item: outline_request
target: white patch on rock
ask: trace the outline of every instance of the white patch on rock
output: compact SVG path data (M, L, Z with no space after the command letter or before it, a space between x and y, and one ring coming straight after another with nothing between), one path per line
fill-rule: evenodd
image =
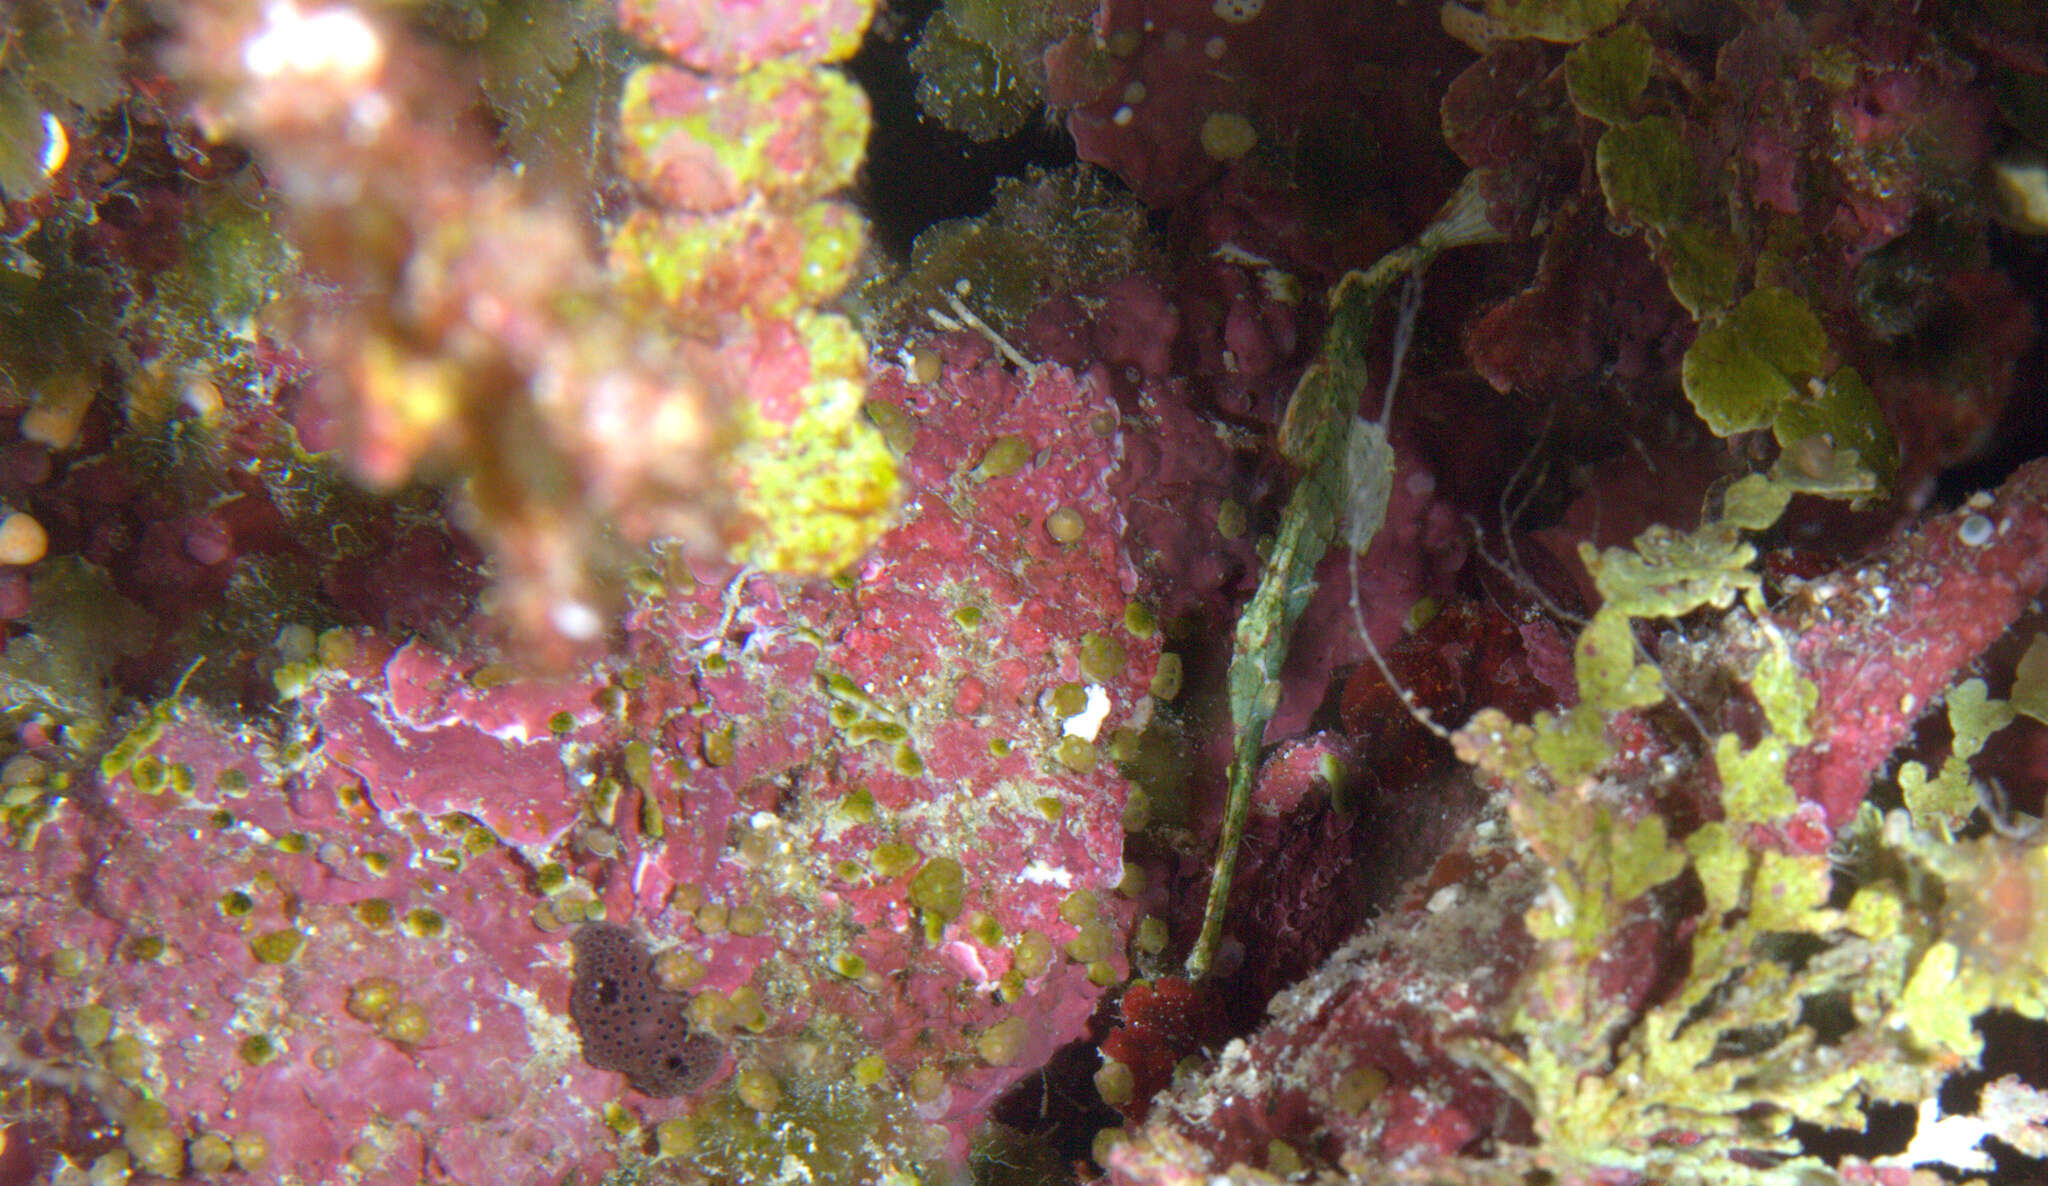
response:
M1080 712L1066 719L1063 725L1063 734L1092 742L1097 738L1100 729L1110 711L1111 704L1105 688L1091 684L1086 687L1086 704Z
M1028 884L1043 885L1053 885L1063 889L1071 887L1074 879L1071 872L1063 868L1050 866L1041 861L1034 861L1019 874L1022 881Z

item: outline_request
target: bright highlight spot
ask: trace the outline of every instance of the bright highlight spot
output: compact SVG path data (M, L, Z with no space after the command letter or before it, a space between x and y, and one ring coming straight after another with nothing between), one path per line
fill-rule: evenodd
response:
M288 74L329 76L341 81L359 81L370 77L381 66L384 48L375 30L357 9L337 6L306 14L288 0L267 7L263 26L243 47L244 68L259 78L273 78Z

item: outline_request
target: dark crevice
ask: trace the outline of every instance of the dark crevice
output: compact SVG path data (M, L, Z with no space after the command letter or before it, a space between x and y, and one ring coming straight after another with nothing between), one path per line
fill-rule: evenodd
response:
M2011 396L1998 420L1986 432L1980 454L1940 475L1934 505L1954 506L1976 491L1994 489L2026 462L2048 454L2048 335L2041 332L2048 324L2048 241L1994 229L1990 236L1991 267L2004 273L2031 307L2036 327L2036 338L2019 362Z
M1030 166L1059 167L1076 160L1072 140L1058 123L1040 117L1010 137L981 145L924 117L915 98L917 79L907 60L924 21L939 7L938 0L897 0L873 23L858 54L848 63L851 74L868 91L874 119L860 194L876 243L896 257L906 256L917 234L938 222L984 213L991 205L994 186L1002 178L1020 175Z

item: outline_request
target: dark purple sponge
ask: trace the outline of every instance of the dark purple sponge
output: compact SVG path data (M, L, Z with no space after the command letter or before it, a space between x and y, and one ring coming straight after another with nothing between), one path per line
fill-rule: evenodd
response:
M697 1091L708 1082L723 1060L723 1046L717 1039L694 1030L685 1011L686 999L663 988L654 972L653 961L639 939L626 927L602 922L585 924L573 938L574 968L569 1011L578 1030L585 1059L591 1066L624 1074L635 1089L649 1096L669 1096Z

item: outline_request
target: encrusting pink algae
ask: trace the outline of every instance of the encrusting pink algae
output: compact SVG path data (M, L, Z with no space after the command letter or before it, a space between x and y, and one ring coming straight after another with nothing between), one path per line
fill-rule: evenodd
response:
M2038 239L2048 232L2048 19L2026 5L1648 0L722 0L23 1L0 13L0 1028L0 1182L445 1183L1402 1183L1797 1186L2034 1182L2048 1156L2048 851L2040 832L2048 774L2048 512Z

